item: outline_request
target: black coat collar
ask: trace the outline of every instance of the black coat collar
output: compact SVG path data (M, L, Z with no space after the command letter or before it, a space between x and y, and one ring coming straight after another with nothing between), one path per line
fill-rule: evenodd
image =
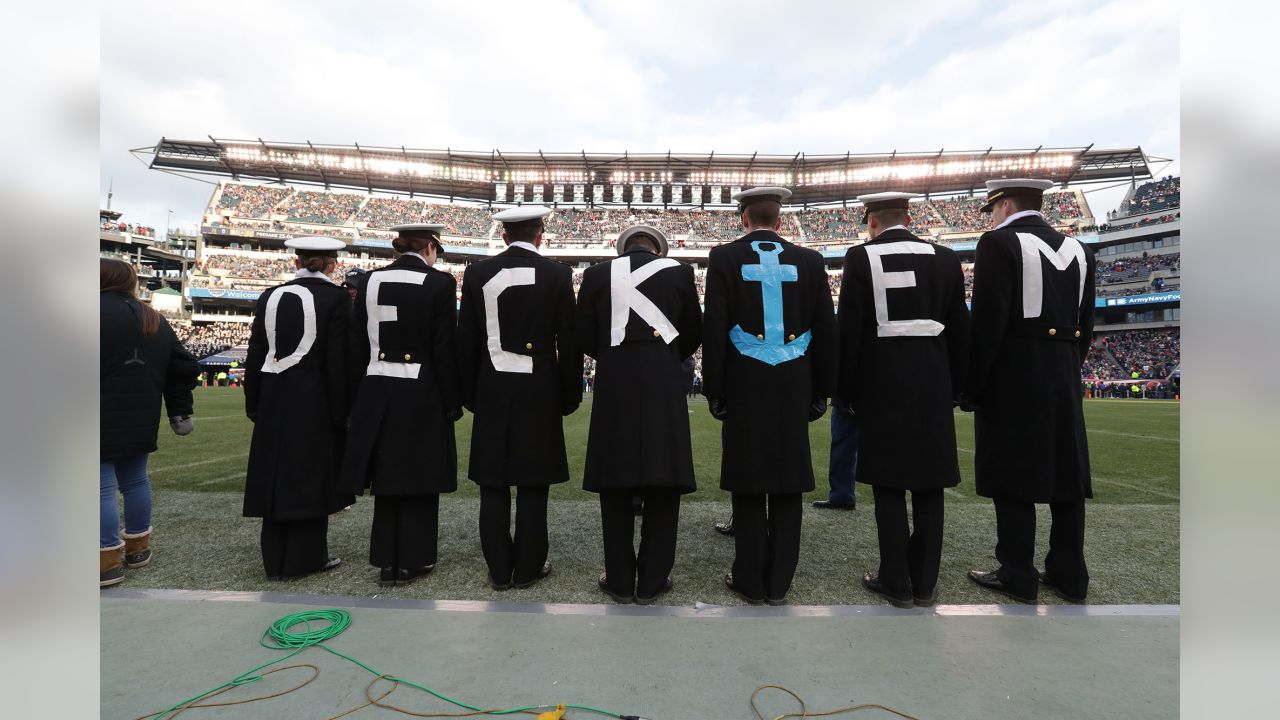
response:
M415 253L404 253L395 259L395 261L388 267L393 267L409 269L425 270L430 267L423 258Z
M498 254L499 256L532 257L542 257L539 253L530 251L524 248L513 245L508 245L503 251Z
M916 241L925 242L923 240L906 229L891 229L881 233L874 239L868 241L867 244L900 241Z
M740 242L769 241L781 243L786 243L785 239L774 231L766 229L759 229L748 233L733 242Z
M1052 226L1040 216L1032 215L1018 218L1011 222L1003 228L1026 226L1034 226L1052 229Z

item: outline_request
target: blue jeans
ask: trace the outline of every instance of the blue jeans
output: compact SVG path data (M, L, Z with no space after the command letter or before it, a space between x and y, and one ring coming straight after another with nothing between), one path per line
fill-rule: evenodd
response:
M143 533L151 524L152 501L151 490L147 473L148 454L140 454L129 457L101 460L100 465L100 548L108 548L118 545L121 541L119 530L119 513L116 501L117 486L123 495L124 505L125 531L131 534Z
M855 417L836 406L831 411L831 443L829 473L830 490L828 500L832 505L851 506L856 505L854 486L856 476L858 449L858 432Z

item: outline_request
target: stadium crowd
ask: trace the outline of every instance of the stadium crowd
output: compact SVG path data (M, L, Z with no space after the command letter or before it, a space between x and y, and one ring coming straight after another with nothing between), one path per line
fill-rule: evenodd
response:
M129 224L121 222L105 219L100 222L100 229L107 231L125 233L153 238L155 237L155 229L148 226Z
M290 221L330 225L346 225L362 202L361 196L347 193L332 193L300 190L295 192L281 203L279 208Z
M233 217L243 218L266 219L270 216L272 209L292 193L292 188L276 186L253 186L227 183L223 185L217 209L231 209Z
M1180 362L1180 331L1176 329L1152 329L1117 332L1103 336L1101 343L1110 353L1125 374L1134 379L1163 379L1169 377Z
M1139 227L1144 227L1172 222L1180 220L1180 210L1179 212L1171 213L1152 218L1144 218L1138 221L1118 224L1106 223L1098 227L1098 233L1108 233L1121 231Z
M1146 183L1136 189L1132 198L1121 208L1108 215L1112 218L1125 217L1144 214L1172 208L1180 207L1180 177L1168 176L1159 180Z
M386 229L399 224L422 222L436 222L445 224L445 235L480 238L487 237L493 223L490 212L486 208L446 204L431 203L415 200L379 197L370 199L359 211L354 218L356 222L366 222L370 228Z
M178 338L192 355L198 359L202 359L222 351L248 342L251 329L250 323L240 322L218 322L195 324L185 320L172 320L171 325Z
M1177 274L1180 270L1180 252L1152 255L1145 253L1140 257L1123 258L1109 261L1099 261L1096 268L1095 281L1097 285L1131 282L1145 280L1154 272L1167 270Z

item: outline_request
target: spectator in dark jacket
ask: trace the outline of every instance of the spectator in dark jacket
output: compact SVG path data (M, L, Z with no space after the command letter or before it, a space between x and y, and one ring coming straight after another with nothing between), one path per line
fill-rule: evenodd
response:
M129 263L105 258L100 261L101 340L100 365L100 586L116 585L124 579L124 564L131 568L143 567L150 562L151 493L147 472L147 455L156 450L162 396L173 432L184 436L192 431L193 389L199 369L196 360L184 349L166 320L154 309L137 301L137 275ZM117 486L124 497L125 529L121 540L116 499Z

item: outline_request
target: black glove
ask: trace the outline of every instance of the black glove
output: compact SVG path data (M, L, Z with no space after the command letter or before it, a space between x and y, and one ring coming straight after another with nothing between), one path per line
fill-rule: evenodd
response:
M707 400L710 413L714 419L722 421L727 417L727 411L723 399L707 397Z
M966 394L961 394L956 404L963 412L973 412L981 409L981 405L973 396Z
M460 408L453 408L446 412L446 419L452 422L456 422L463 417L463 410Z
M817 398L811 402L808 420L812 422L817 420L824 416L827 410L827 402L825 398Z

